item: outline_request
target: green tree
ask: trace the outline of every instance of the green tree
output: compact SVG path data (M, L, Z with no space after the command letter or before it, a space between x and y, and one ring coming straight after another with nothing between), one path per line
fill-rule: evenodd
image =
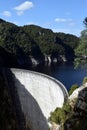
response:
M87 77L84 77L83 82L83 84L87 83Z
M22 60L24 55L24 57L26 56L28 60L32 57L37 58L37 60L42 61L44 61L44 55L48 55L52 57L52 58L56 58L60 60L60 57L62 62L62 57L64 57L69 61L74 59L74 50L77 46L79 42L79 38L75 36L70 34L58 33L54 33L52 30L43 28L38 26L32 25L27 25L22 27L18 27L18 26L0 19L0 46L5 49L8 53L12 54L17 60L18 61L20 60L20 56Z
M70 95L74 92L73 91L79 87L78 84L73 84L75 85L72 85L69 91L69 95Z
M85 25L86 28L87 26L87 17L86 17L83 22Z
M75 53L76 57L74 62L75 64L75 66L76 68L80 66L87 66L87 29L83 30L81 33L80 42L79 46L75 49ZM87 25L87 17L84 21L84 24ZM87 26L86 25L86 27L87 27Z
M67 119L67 117L68 119L71 114L72 114L73 110L71 106L70 106L68 101L64 103L62 108L56 108L55 111L50 113L49 121L54 122L57 124L63 124Z
M76 56L75 61L74 64L75 62L75 67L78 67L82 65L82 66L87 64L87 30L85 30L81 32L81 40L79 45L75 50L75 54Z

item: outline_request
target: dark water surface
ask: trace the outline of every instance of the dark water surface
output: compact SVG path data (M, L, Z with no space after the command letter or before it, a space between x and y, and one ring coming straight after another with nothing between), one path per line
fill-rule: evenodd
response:
M81 85L81 84L83 80L83 78L87 76L87 69L79 68L76 70L74 68L73 64L67 63L68 64L63 64L57 65L57 64L49 66L44 66L44 65L36 67L37 68L33 68L34 71L35 69L35 71L43 73L51 76L57 79L63 83L68 90L69 90L72 85L75 84Z

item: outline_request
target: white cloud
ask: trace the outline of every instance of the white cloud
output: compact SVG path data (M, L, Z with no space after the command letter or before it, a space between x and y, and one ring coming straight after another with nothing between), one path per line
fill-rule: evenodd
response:
M23 13L23 11L17 11L17 15L21 16Z
M62 18L57 18L56 17L55 22L66 22L66 19Z
M77 36L81 36L80 35L81 30L77 29L71 29L73 30L65 28L61 28L57 29L58 28L54 29L51 29L55 32L62 32L68 34L72 34Z
M11 12L7 11L5 11L1 14L8 17L12 16L11 15Z
M53 29L54 32L60 32L69 33L70 31L71 30L64 28L66 29L60 28L58 29Z
M59 18L55 18L55 20L53 21L58 22L71 22L73 20L71 19Z
M76 23L72 20L74 19L68 18L64 19L66 18L56 18L54 21L58 23L66 23L68 27L69 26L72 27L76 25Z
M29 1L25 1L25 2L13 8L17 11L17 12L18 15L22 15L26 9L27 10L28 10L34 6L32 2Z

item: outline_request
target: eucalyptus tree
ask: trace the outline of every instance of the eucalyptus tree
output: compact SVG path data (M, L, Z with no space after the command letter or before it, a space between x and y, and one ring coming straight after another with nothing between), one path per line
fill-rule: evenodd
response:
M85 26L86 29L81 32L80 40L80 44L79 45L75 50L75 54L76 56L75 60L74 64L75 62L75 67L83 66L87 67L87 18L85 18L83 22Z

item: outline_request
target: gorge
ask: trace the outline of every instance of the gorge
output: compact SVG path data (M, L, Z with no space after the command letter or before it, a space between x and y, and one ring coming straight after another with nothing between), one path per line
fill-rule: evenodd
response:
M78 74L77 76L74 72L72 76L71 72L68 79L67 74L61 72L64 80L60 80L58 75L57 74L58 80L55 79L49 76L39 73L31 71L27 71L34 66L39 67L40 70L40 65L44 66L46 62L49 67L49 63L57 62L58 68L59 70L59 65L63 66L60 63L64 64L66 62L72 63L76 57L75 52L76 49L79 45L79 38L75 36L70 34L60 33L54 33L52 30L43 28L35 25L26 25L22 27L20 27L16 25L0 19L0 90L1 88L0 95L1 95L0 102L1 102L0 107L0 121L2 121L0 127L1 130L6 130L4 129L13 130L48 130L48 123L49 125L48 119L50 115L50 112L54 111L56 107L62 107L64 102L67 100L68 94L66 88L70 88L73 81L76 81L80 82L80 80L74 80L73 79L73 75L75 79L77 79ZM67 85L64 86L60 81L66 81ZM68 65L66 70L65 68L65 71L69 72L69 67ZM8 68L22 68L20 69L6 69ZM79 74L80 78L82 76L82 72L81 71L81 76ZM23 70L23 69L27 69L27 70ZM46 72L47 74L47 69ZM68 83L70 82L71 84Z

